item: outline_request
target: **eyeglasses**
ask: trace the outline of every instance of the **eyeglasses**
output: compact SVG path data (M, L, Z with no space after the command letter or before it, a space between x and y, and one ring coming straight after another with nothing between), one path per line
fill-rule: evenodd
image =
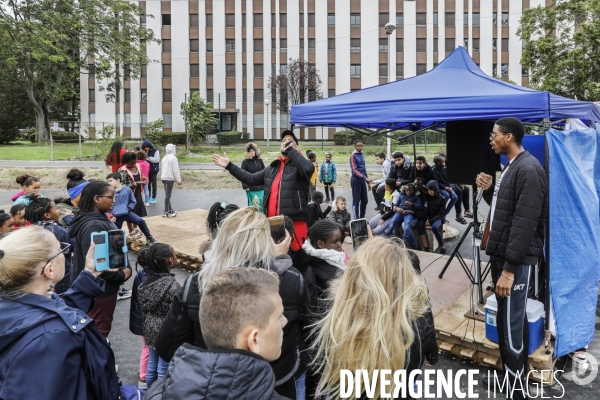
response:
M51 263L51 261L58 257L61 254L65 254L65 255L69 253L69 251L68 251L72 245L70 243L60 242L60 248L61 248L60 252L48 259L47 262L42 269L41 274L39 275L43 275L46 266Z
M490 136L493 140L494 139L499 135L507 135L512 133L508 133L500 132L501 133L490 132Z
M112 200L110 201L114 201L114 197L116 196L112 195L114 196L107 196L101 195L103 196L97 196L100 198L108 198Z

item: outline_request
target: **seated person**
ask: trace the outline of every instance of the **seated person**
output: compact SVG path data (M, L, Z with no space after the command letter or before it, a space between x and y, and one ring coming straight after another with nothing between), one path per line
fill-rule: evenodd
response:
M426 158L423 156L417 156L415 161L415 165L413 169L411 169L410 178L410 182L414 182L415 178L421 178L426 184L430 180L435 178L433 174L433 170L431 166L427 164Z
M347 211L346 199L342 196L338 196L335 201L336 209L330 212L329 219L343 226L344 230L344 235L349 237L350 233L350 229L349 224L352 219L352 215Z
M470 191L469 187L463 184L450 184L450 186L457 195L458 199L455 205L456 216L457 214L456 220L462 224L466 224L468 222L463 218L458 217L462 214L462 210L461 206L464 206L465 211L464 213L464 217L469 218L473 218L469 203ZM440 152L439 155L444 158L445 166L447 163L447 152Z
M436 181L434 180L428 182L425 187L428 191L427 210L427 217L426 226L430 226L440 248L440 254L445 254L446 250L444 246L443 236L439 228L442 226L445 213L444 212L445 199L440 195L440 191Z
M396 187L396 180L392 178L386 178L385 191L383 200L380 204L380 213L378 214L370 220L369 225L374 235L380 235L387 231L394 215L393 207L398 201L400 194Z
M399 151L393 153L393 157L394 163L391 165L388 176L385 178L392 178L396 181L395 189L399 189L403 185L411 182L410 178L410 174L412 169L412 163L410 157L406 155ZM380 198L383 198L385 190L384 185L380 185L377 190L377 193Z
M205 286L200 305L199 319L207 350L186 343L178 348L169 366L167 375L157 380L143 399L155 400L175 398L204 399L287 399L275 393L275 375L268 361L274 361L280 356L283 338L283 328L288 321L283 314L284 308L279 292L279 277L273 272L256 268L235 267L226 269L217 275Z
M424 182L422 178L416 178L414 182L415 193L420 199L423 206L422 210L415 210L415 213L413 215L412 227L416 227L419 235L421 239L423 246L423 251L428 252L430 251L428 244L425 228L425 223L427 219L427 211L428 191L424 186Z
M313 202L308 205L308 213L307 224L309 228L317 221L320 220L325 219L331 210L331 202L325 211L322 211L321 204L323 203L324 197L323 193L319 191L315 191L313 195Z
M390 236L396 227L399 227L404 221L403 233L402 240L413 249L418 249L419 247L412 231L412 223L415 211L422 210L423 208L420 198L416 193L414 185L409 183L401 189L397 204L396 202L393 208L394 214L386 232L386 236Z
M458 200L457 194L452 190L451 185L448 181L444 158L440 156L435 156L434 159L433 177L438 183L439 194L444 197L445 203L450 200L445 209L444 214L444 218L442 218L442 222L444 222L446 216ZM462 216L457 215L457 221L459 216L462 220Z

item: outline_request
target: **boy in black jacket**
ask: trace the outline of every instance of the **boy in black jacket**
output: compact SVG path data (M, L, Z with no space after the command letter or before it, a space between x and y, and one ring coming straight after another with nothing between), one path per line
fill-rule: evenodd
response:
M425 185L425 187L428 191L427 210L427 217L426 226L430 226L434 235L437 239L441 254L445 254L446 250L444 246L443 237L442 233L440 231L440 227L443 223L445 212L444 205L445 207L445 199L440 195L440 191L436 181L432 180Z
M323 203L324 197L323 193L317 190L313 195L313 202L308 205L308 215L307 224L309 228L317 221L320 220L325 219L331 210L331 202L328 206L325 211L322 211L321 204Z

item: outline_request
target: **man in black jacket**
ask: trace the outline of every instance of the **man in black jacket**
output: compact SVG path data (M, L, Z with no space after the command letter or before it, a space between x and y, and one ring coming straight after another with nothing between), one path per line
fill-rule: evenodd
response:
M525 368L528 356L528 326L526 316L526 305L530 274L543 252L547 206L548 187L546 174L538 161L522 148L522 141L524 130L522 123L516 118L509 117L497 120L490 138L492 149L498 154L505 154L510 161L493 187L493 176L481 173L477 176L476 185L484 189L484 198L490 205L490 232L486 250L491 259L491 268L497 299L497 324L500 352L507 378L509 399L528 399L527 386L523 378L526 373ZM493 383L484 378L484 386L492 387Z
M270 217L280 215L286 215L293 220L296 235L292 243L293 250L299 250L308 236L307 220L308 210L310 178L313 174L315 168L312 162L305 158L298 150L298 141L294 134L291 130L285 130L281 136L281 155L263 170L254 173L250 173L241 169L230 161L226 154L222 157L214 153L212 157L214 163L226 169L237 179L250 186L264 186L265 191L263 207L263 211Z

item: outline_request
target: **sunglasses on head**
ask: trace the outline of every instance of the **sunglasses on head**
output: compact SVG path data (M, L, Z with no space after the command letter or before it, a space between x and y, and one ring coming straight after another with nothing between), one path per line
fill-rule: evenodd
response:
M70 243L60 242L60 248L61 248L60 252L53 256L48 259L42 270L40 275L43 275L46 266L51 263L51 261L58 257L61 254L67 255L69 252L70 247L72 246Z

